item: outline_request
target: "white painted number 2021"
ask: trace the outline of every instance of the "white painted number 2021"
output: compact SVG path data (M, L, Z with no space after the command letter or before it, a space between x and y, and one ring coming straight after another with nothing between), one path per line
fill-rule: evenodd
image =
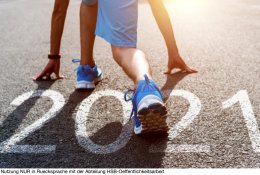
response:
M123 99L123 95L121 92L113 90L106 90L104 91L99 91L94 93L82 101L77 112L75 120L75 132L79 145L86 149L86 150L96 154L109 154L117 151L123 148L129 141L133 133L133 125L131 121L129 121L129 116L132 107L130 103L126 103ZM33 133L43 127L43 125L51 121L62 109L65 104L65 99L60 93L52 90L37 90L24 93L11 102L11 106L19 106L27 100L34 97L48 97L53 101L53 105L49 111L39 119L30 125L1 143L0 144L0 153L35 153L33 154L42 153L55 153L56 145L19 145L17 144ZM90 110L95 101L104 96L112 96L116 98L121 102L123 109L123 128L118 138L114 142L107 145L99 145L94 143L89 137L86 125ZM210 146L206 145L194 145L180 144L178 145L169 143L174 139L191 124L198 115L202 106L200 99L192 93L184 90L173 90L170 95L170 97L178 96L187 100L190 105L187 112L177 124L171 127L169 125L169 142L165 149L165 146L161 147L160 144L154 144L149 147L149 153L164 152L210 152ZM243 115L248 131L250 139L252 143L252 147L255 152L260 152L260 134L255 116L246 90L242 90L223 103L223 108L228 108L239 102L242 110Z

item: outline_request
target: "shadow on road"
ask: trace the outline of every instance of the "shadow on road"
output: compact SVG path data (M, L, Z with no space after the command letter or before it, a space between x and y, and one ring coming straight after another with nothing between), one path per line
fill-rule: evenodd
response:
M183 73L180 71L173 74L169 75L167 75L167 79L165 84L164 85L161 89L162 93L163 91L164 96L164 100L167 101L171 93L174 89L177 84L184 78L188 75L190 74L188 73Z
M34 145L57 145L55 153L47 154L2 154L0 160L1 162L0 167L9 168L125 168L157 168L162 167L162 161L165 154L163 151L158 153L151 153L149 150L152 145L158 142L166 144L167 139L167 135L163 134L143 135L141 136L131 135L125 146L111 153L105 154L96 154L80 146L76 137L75 130L75 121L73 118L78 109L76 109L79 104L93 92L90 91L84 92L74 91L70 96L67 102L60 113L52 120L47 123L40 129L36 131L31 135L26 138L19 144ZM106 145L115 142L122 130L123 126L121 122L110 122L95 132L90 136L90 140L99 145ZM9 126L13 124L12 128L13 132L9 132L5 137L1 136L1 138L6 138L12 135L19 124L22 120L18 115L16 120L9 119L9 123L6 123L2 126ZM21 111L23 107L26 108L26 113L36 103L37 98L30 100L30 105L26 102L13 113L16 113ZM38 89L45 89L51 86L53 82L45 82L43 86L40 84ZM127 132L133 133L133 125L131 121ZM122 115L122 111L118 111L118 115ZM86 123L87 127L91 125L91 123Z
M82 147L77 139L75 135L75 120L70 116L75 116L76 108L81 102L91 94L91 92L78 92L76 91L70 95L68 102L64 107L64 111L59 114L51 123L51 124L42 129L38 133L39 137L43 137L44 133L49 130L55 133L50 139L50 134L44 135L45 139L48 139L48 143L57 144L57 149L55 154L45 155L40 157L36 155L31 155L29 159L27 159L28 164L24 166L29 167L64 168L157 168L162 167L162 161L165 154L163 151L159 153L150 153L149 148L150 150L151 145L158 142L165 143L166 148L167 135L165 134L142 135L142 136L131 135L125 146L111 153L97 154L94 152ZM115 142L118 138L124 126L119 122L110 122L93 133L88 137L95 144L104 146ZM101 122L97 118L99 116L92 116L93 120L87 120L86 126L88 131L90 125L96 126L95 122ZM127 133L133 133L133 126L132 122L128 122ZM122 115L122 111L115 111L116 115ZM91 110L98 110L95 104ZM41 164L35 164L35 162L41 162ZM56 141L58 137L61 141ZM33 136L38 138L37 134ZM28 138L27 142L32 139ZM102 110L108 110L107 108ZM39 141L37 141L38 145Z
M139 136L132 134L124 147L111 153L97 154L81 146L76 138L75 129L75 122L74 118L77 111L78 111L77 107L83 100L91 95L92 91L74 91L70 96L60 113L52 120L47 123L40 129L29 136L19 144L42 145L57 145L55 153L49 154L3 154L0 159L1 161L1 167L10 168L158 168L163 167L163 159L165 155L164 149L166 149L168 138L166 133L148 134ZM26 115L36 102L38 98L33 98L24 103L8 116L8 118L2 126L1 131L8 131L7 134L1 136L1 139L7 139L13 134ZM122 131L123 126L121 122L110 122L90 135L89 137L92 142L98 145L107 145L116 141ZM165 84L162 89L162 91L166 92L166 100L168 99L171 92L180 80L181 81L187 74L178 72L172 75L169 75ZM54 82L39 82L38 89L49 89ZM87 121L87 128L91 125L95 125L95 121L98 122L96 116L92 116L94 121ZM159 146L156 144L160 142L160 152L155 152L151 151L151 148ZM129 133L133 132L133 124L130 124L128 129ZM122 115L122 111L118 111L118 116ZM95 107L95 111L100 108ZM109 110L106 108L101 108L104 110ZM22 115L18 115L22 110Z
M31 99L25 101L19 106L10 114L9 114L0 127L0 129L1 133L5 133L6 134L1 134L0 143L6 140L12 136L15 132L18 127L29 112L31 109L35 104L40 97L35 97L33 98L29 98ZM37 89L35 90L49 89L55 81L54 80L52 81L35 81L38 85Z
M70 95L69 99L62 109L60 113L53 119L47 123L40 129L36 131L32 134L26 138L19 144L34 145L57 145L56 152L54 153L48 154L3 154L0 158L0 167L7 168L30 168L37 167L41 168L60 167L85 167L84 162L77 162L77 158L83 156L80 154L73 154L74 151L80 149L77 143L75 135L75 122L72 116L76 112L75 108L86 98L93 92L91 91L75 91ZM38 89L47 89L47 87L50 87L53 82L43 81L45 82L40 82L40 85ZM22 107L28 108L27 113L33 105L25 106L29 104L26 102L13 113L21 112ZM19 119L19 123L13 118L8 119L17 127L22 120L23 119ZM29 100L31 104L35 104L38 98L33 98ZM6 138L12 135L13 132L9 132L5 137ZM7 126L12 123L6 123L2 126ZM71 159L67 160L72 155L73 155ZM22 116L25 116L24 112ZM13 115L11 113L10 117ZM15 127L12 128L16 129ZM3 136L0 137L3 138Z

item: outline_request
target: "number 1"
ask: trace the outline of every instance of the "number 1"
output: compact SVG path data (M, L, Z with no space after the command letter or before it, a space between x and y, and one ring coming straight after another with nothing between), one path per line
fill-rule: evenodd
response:
M260 152L260 133L259 131L257 122L254 114L250 100L248 94L246 90L242 90L226 101L222 103L224 108L228 108L232 106L238 102L240 103L240 107L241 107L244 119L246 123L246 127L247 127L250 139L252 143L252 146L255 152Z

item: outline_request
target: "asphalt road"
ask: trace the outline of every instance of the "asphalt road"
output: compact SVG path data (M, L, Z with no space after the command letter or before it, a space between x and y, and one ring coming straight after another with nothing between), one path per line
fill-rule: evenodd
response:
M167 76L163 74L167 61L167 54L163 39L152 16L149 6L145 3L140 3L139 9L138 47L146 53L153 70L154 79L164 92L169 112L167 122L170 129L168 135L157 135L135 136L132 131L133 123L128 121L131 104L123 101L123 92L133 84L112 59L109 45L101 39L97 38L95 46L95 57L104 74L104 79L93 92L75 92L75 69L77 65L71 63L71 58L79 57L79 0L72 0L69 9L61 48L62 58L61 71L66 78L62 80L47 82L34 82L31 78L40 71L47 61L47 56L49 49L50 18L54 0L0 0L0 144L0 168L36 167L47 168L80 168L109 167L120 168L124 167L135 168L253 168L260 167L260 62L260 2L256 0L179 0L167 5L173 23L180 52L189 65L199 68L199 73L189 75L177 72L172 75Z

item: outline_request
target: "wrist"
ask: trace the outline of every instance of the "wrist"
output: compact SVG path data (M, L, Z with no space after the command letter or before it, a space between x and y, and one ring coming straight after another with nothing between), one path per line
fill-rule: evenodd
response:
M58 54L48 54L48 59L53 60L60 60L61 56Z

